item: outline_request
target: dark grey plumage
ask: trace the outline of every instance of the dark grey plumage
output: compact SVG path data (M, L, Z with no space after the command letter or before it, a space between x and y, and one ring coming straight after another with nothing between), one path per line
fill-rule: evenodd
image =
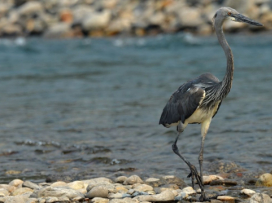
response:
M197 78L189 81L180 86L177 91L173 93L163 110L159 123L166 127L177 126L178 135L172 147L173 151L187 164L191 172L188 176L192 178L192 185L194 188L194 180L195 178L201 190L200 202L208 199L205 197L202 172L204 141L212 119L215 116L219 109L223 99L227 96L230 91L232 84L234 68L234 65L232 52L227 42L223 33L222 26L223 22L228 18L235 21L242 22L258 26L262 26L261 24L246 17L240 14L235 9L224 7L218 10L214 16L213 20L215 30L219 43L224 51L227 61L227 66L225 75L222 81L219 81L216 77L209 73L203 74ZM187 125L194 123L201 123L201 146L199 154L199 158L200 174L199 174L194 166L181 155L176 144L180 134L185 129Z

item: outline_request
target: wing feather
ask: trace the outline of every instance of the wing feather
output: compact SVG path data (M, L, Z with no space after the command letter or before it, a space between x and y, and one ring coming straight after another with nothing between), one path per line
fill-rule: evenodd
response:
M195 87L192 83L187 83L180 87L171 97L164 108L162 113L161 116L159 123L160 124L164 125L166 127L170 127L172 123L173 124L177 123L180 121L183 123L188 118L192 115L202 102L205 96L205 90L199 87Z

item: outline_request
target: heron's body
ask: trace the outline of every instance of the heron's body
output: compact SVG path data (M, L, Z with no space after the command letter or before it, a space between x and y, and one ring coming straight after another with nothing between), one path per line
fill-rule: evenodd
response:
M235 21L248 23L257 26L261 26L261 24L246 17L240 14L235 9L224 7L217 11L214 17L214 27L219 42L225 54L227 61L226 73L222 81L220 81L213 75L209 73L202 74L198 78L189 81L180 86L177 91L173 93L163 110L159 123L166 127L177 126L178 135L172 147L173 151L187 164L191 172L188 177L192 177L192 184L194 188L194 178L196 178L201 190L201 194L200 201L206 200L202 176L203 151L204 147L204 141L213 117L215 116L219 109L222 101L229 93L232 85L234 65L232 52L224 36L222 28L223 22L228 18ZM181 155L176 144L181 132L183 132L187 125L197 123L201 124L201 135L202 137L199 155L200 175L198 173L195 167Z

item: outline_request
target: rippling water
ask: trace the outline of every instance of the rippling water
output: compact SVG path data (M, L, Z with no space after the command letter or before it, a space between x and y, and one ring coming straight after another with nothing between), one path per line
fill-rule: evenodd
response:
M112 177L122 174L138 174L147 176L173 174L185 177L188 173L188 169L170 149L176 135L175 129L167 129L158 125L160 114L171 94L184 82L206 72L211 72L221 80L225 72L225 61L224 54L215 37L195 37L188 35L171 35L148 38L115 38L105 39L55 40L32 39L0 40L0 109L0 131L1 141L0 154L1 166L0 171L1 183L17 178L43 182L48 175L65 175L84 178L103 176ZM248 170L265 170L272 165L272 101L272 73L272 39L269 35L227 36L235 57L235 70L233 86L229 95L222 105L219 112L213 120L205 143L204 164L216 160L231 160ZM178 144L185 157L196 164L200 145L200 125L189 125L180 138Z

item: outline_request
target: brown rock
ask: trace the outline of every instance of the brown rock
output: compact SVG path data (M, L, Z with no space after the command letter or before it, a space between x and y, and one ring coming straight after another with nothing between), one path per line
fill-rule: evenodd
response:
M86 195L86 197L91 198L97 197L108 198L109 193L108 189L104 186L96 186L92 188Z
M230 196L218 196L217 199L222 201L226 203L235 203L235 198Z
M138 176L137 175L133 175L129 177L124 181L125 186L126 185L132 185L138 183L143 183L142 179Z

